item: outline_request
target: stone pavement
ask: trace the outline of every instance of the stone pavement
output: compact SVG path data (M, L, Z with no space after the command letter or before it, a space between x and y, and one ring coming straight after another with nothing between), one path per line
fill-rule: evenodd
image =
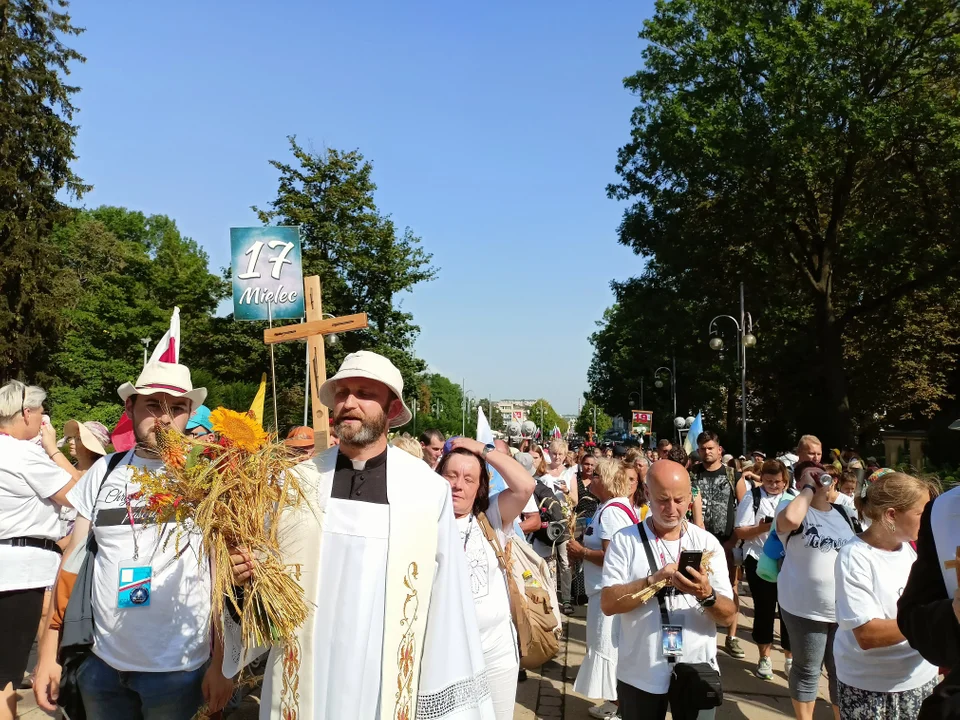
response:
M774 680L764 681L753 675L759 658L757 648L750 639L753 612L751 598L743 596L738 634L746 656L742 661L730 657L721 648L719 656L725 699L717 714L717 720L765 720L771 718L793 718L793 713L786 680L783 674L783 654L775 647L773 655L775 674ZM514 720L590 720L587 709L597 703L574 692L572 688L579 667L585 654L586 608L582 607L566 622L566 640L561 645L561 653L555 660L543 666L540 673L529 672L527 681L519 684ZM821 679L821 698L817 703L814 720L833 720L833 711L825 701L827 694L826 676ZM717 642L722 647L726 637L720 634Z
M581 607L566 623L566 640L562 642L560 655L537 672L529 671L527 681L518 684L514 720L590 720L587 709L596 703L573 692L572 686L585 652L585 607ZM741 620L738 634L747 658L739 660L727 656L722 649L719 653L725 700L717 714L717 720L766 720L770 718L791 718L793 714L783 670L783 655L774 649L775 680L762 681L753 674L758 658L757 648L749 639L752 626L752 605L750 597L742 597ZM44 720L50 716L37 708L31 690L22 690L19 716L31 720ZM821 682L821 699L817 704L814 720L833 720L832 709L822 700L828 696L825 676ZM241 709L228 714L228 720L257 720L257 707L253 697ZM718 642L722 646L726 637L719 635Z

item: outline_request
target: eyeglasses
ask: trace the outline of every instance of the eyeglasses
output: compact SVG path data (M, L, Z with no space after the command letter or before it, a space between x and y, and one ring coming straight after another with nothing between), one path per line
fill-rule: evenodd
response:
M22 391L21 414L26 420L25 413L26 407L25 409L26 390L27 388L25 384Z

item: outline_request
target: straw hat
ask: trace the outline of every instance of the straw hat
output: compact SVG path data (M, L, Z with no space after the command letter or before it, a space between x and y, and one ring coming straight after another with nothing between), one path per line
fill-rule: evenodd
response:
M110 437L108 429L101 423L94 421L82 423L75 419L71 419L64 425L64 442L71 437L78 438L80 442L87 450L104 457L107 453L105 446L110 444Z
M403 401L403 381L401 373L386 357L370 351L359 351L347 355L336 374L320 387L319 392L321 403L329 408L333 408L335 404L336 383L341 380L352 378L366 378L382 383L401 401L403 408L399 416L390 421L389 427L393 428L403 426L412 419L412 414Z
M147 363L144 367L136 383L137 384L125 383L117 390L120 398L125 401L133 395L149 395L163 393L176 397L184 397L190 400L194 407L202 405L207 395L207 390L203 388L193 388L189 369L183 365L156 361Z

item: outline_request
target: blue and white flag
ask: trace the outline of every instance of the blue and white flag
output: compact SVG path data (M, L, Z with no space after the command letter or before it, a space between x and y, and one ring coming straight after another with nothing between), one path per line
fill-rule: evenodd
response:
M697 446L696 444L697 438L703 431L702 413L698 413L694 421L688 430L684 443L684 450L689 455L695 450Z

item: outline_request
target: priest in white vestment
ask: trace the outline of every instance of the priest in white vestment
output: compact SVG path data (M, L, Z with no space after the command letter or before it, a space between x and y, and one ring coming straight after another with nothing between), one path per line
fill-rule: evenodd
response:
M331 409L340 443L295 468L310 504L285 513L279 530L285 563L294 567L312 610L293 645L271 648L262 691L260 717L287 720L485 720L494 718L473 602L454 515L449 484L422 462L387 443L386 428L404 425L411 415L402 400L403 378L388 359L365 350L347 356L337 374L320 387L320 400ZM236 622L226 617L224 675L231 677L266 649L243 651ZM234 579L239 585L257 571L244 552L234 555Z

